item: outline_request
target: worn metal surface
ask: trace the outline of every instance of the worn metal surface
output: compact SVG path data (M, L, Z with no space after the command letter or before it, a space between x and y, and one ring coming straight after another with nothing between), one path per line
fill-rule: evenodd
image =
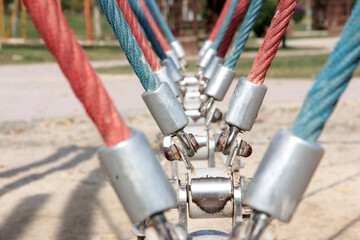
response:
M156 122L160 129L163 135L169 135L174 133L185 127L189 121L187 116L186 116L183 108L176 98L172 91L167 83L162 83L159 88L152 92L146 92L141 95L152 116Z
M203 69L204 70L210 61L212 57L216 55L216 51L210 48L209 48L203 56L198 62L197 65L198 67Z
M169 69L167 66L162 66L160 70L154 73L157 79L161 82L166 82L169 86L173 92L176 97L177 97L180 95L180 91L177 85L174 80L170 74Z
M199 56L202 57L207 51L210 47L212 43L212 41L206 40L203 44L199 52Z
M104 147L100 148L98 152L99 158L102 166L111 183L122 203L126 212L133 223L138 223L144 220L153 214L161 212L169 209L176 205L176 196L174 191L160 165L151 147L144 134L139 131L133 130L130 138L110 148ZM141 151L138 150L141 146Z
M221 66L225 61L225 59L217 56L213 56L210 60L208 64L205 68L203 77L208 80L212 78L216 72L220 65Z
M232 126L235 126L244 131L250 131L256 119L267 90L267 87L264 85L258 85L251 82L244 77L239 79L239 80L235 89L229 105L228 111L225 114L224 119L226 123Z
M189 175L189 193L188 197L189 201L189 218L209 218L232 217L233 213L232 182L232 178L229 172L223 168L200 168Z
M322 157L324 151L320 145L316 143L312 143L301 139L297 137L287 129L283 128L277 131L266 152L261 163L258 168L252 182L249 187L245 197L245 203L249 206L258 211L264 212L282 221L289 222L306 189Z
M212 97L218 101L222 101L224 98L236 74L235 71L232 70L224 66L220 65L216 70L215 74L213 76L209 81L204 91L205 94L211 97Z
M174 51L179 59L183 59L185 56L185 52L182 46L178 40L172 42L171 41L170 46Z
M178 70L181 69L181 64L178 57L173 49L172 49L168 51L167 50L166 54L168 57L172 59L175 65Z
M183 78L182 74L181 73L177 67L173 59L171 58L167 58L163 60L159 63L163 66L166 66L171 77L174 82L176 83L182 80Z

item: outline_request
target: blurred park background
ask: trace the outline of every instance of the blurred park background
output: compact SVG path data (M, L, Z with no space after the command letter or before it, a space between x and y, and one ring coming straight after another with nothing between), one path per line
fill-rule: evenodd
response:
M300 0L296 8L295 13L280 51L287 51L283 58L276 58L269 73L269 77L278 77L309 78L317 74L326 60L334 38L339 35L346 21L350 15L354 0L331 0L327 1L321 0ZM0 0L0 27L1 43L0 64L11 64L30 63L53 62L53 58L44 45L23 5L21 0ZM79 41L84 47L91 60L114 60L125 59L120 47L98 5L96 0L57 0ZM203 42L207 37L213 26L225 1L205 0L198 1L190 0L157 0L163 13L175 35L182 43L186 50L188 56L196 55ZM252 35L247 44L245 52L256 53L277 6L278 0L266 0L256 24ZM101 67L97 70L101 73L131 73L130 66L116 66ZM249 71L252 62L251 58L239 62L237 69L238 74L243 75ZM189 71L195 71L195 58L190 58L190 66ZM295 71L302 68L302 71ZM319 44L322 40L324 44ZM356 75L360 74L357 70Z
M44 45L21 0L0 0L0 213L0 239L32 240L47 239L68 240L88 240L129 239L131 225L114 192L103 176L95 152L103 143L96 129L73 92L53 57ZM277 239L360 239L360 156L360 77L360 71L358 67L352 80L341 98L335 111L329 120L319 140L326 153L291 223L285 224L274 221L272 228ZM285 40L279 49L267 75L268 92L256 123L250 134L244 135L255 150L242 172L246 176L252 176L276 130L281 127L290 127L298 113L307 93L338 40L345 23L350 15L354 0L299 0ZM158 137L160 132L140 96L144 92L119 45L96 0L47 0L57 1L79 41L102 80L117 108L129 126L143 131L151 142L165 169L169 170L170 165L166 160L162 160L161 145ZM197 52L213 27L225 0L157 0L173 32L185 48L189 65L187 72L191 74L196 70ZM238 77L247 76L279 0L265 0L264 7L235 69ZM210 224L192 225L191 231L208 228L230 231L232 219L220 219ZM222 111L226 110L237 81L234 81L225 98L218 106Z

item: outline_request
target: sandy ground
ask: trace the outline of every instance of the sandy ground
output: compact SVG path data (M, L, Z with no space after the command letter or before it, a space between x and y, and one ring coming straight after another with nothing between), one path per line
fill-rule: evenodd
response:
M116 196L99 168L96 151L102 142L94 126L86 117L77 116L73 117L55 117L29 121L11 121L0 123L0 148L1 152L0 169L0 239L66 239L124 239L130 236L130 224ZM360 239L360 111L357 85L359 81L354 81L328 123L319 141L327 151L305 195L303 200L290 224L285 224L274 221L269 229L276 239ZM290 127L299 110L300 102L310 84L305 81L306 86L297 88L299 95L289 92L289 96L274 95L266 100L256 125L250 133L246 133L244 137L254 147L254 154L245 160L246 166L241 173L248 177L252 176L275 131L280 127ZM126 120L130 126L144 131L152 143L155 149L159 150L159 142L155 141L160 132L151 117L139 107L136 112L124 111ZM229 231L231 227L231 219L217 219L204 221L194 220L190 222L190 231L208 228ZM269 81L267 85L278 86L289 89L284 82ZM283 98L293 97L293 101L289 100L291 104L283 104ZM169 164L165 161L164 167L168 172ZM177 216L173 213L170 218L175 220Z

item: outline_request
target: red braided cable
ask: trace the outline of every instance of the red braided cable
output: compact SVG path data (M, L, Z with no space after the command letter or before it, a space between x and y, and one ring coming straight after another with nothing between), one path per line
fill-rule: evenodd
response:
M208 40L212 42L214 41L218 33L226 15L231 4L232 0L226 0L226 1L223 7L216 23L210 35Z
M139 45L142 50L145 57L153 71L156 72L160 70L161 66L156 56L149 43L144 35L135 15L132 10L128 2L128 0L117 0L118 5L124 16L126 21L128 24L133 34Z
M151 14L144 0L139 0L139 2L150 25L156 37L159 42L165 53L171 50L171 49L166 39L160 30L154 19Z
M131 132L117 111L112 101L106 91L101 81L95 72L83 50L78 43L76 38L69 26L62 12L55 1L51 0L24 0L24 3L31 17L34 24L44 40L48 48L56 59L61 69L68 80L74 92L83 105L86 111L97 127L104 140L108 146L112 146L126 139L130 136Z
M256 57L254 61L250 72L248 76L249 81L260 85L263 84L268 70L275 56L284 34L286 30L294 11L296 5L299 0L281 0L277 8L267 33Z
M222 41L219 47L217 54L218 57L224 58L231 44L234 35L243 17L248 5L249 1L250 0L240 0L235 11L228 28Z

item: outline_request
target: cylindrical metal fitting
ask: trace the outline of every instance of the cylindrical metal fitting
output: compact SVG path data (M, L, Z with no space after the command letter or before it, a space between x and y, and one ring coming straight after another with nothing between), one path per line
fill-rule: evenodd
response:
M287 129L283 128L277 131L266 152L261 163L258 168L245 196L245 204L258 211L263 212L275 217L281 221L288 222L291 218L322 157L324 151L319 144L306 141L296 136Z
M222 65L225 61L225 59L217 56L213 56L210 60L209 64L205 68L203 77L206 79L211 79L216 72L219 67L219 65Z
M251 82L244 77L240 78L234 91L233 95L229 104L229 108L225 115L224 119L226 123L232 126L235 126L244 131L250 131L257 117L258 113L266 93L267 89L266 85L258 85Z
M177 97L180 95L180 91L177 85L174 81L170 74L169 70L166 66L162 66L162 67L159 71L155 72L154 73L157 79L161 82L166 82L169 86L173 92L176 97Z
M204 93L208 96L212 97L218 101L222 101L224 98L236 74L235 71L232 70L224 66L220 65L219 65L214 76L210 79L204 91Z
M172 134L185 127L189 121L185 113L183 108L176 98L174 94L170 88L168 84L163 82L158 89L152 92L144 92L142 95L143 100L160 129L163 135L168 135Z
M160 165L153 150L150 145L145 136L142 132L133 129L130 138L112 147L103 147L99 149L98 154L102 167L109 178L111 183L122 203L129 217L133 223L138 223L145 220L148 217L156 213L162 212L171 208L177 204L176 195Z
M161 65L167 68L169 73L175 83L176 82L180 81L184 78L183 77L179 70L176 66L172 58L167 58L161 61Z
M185 56L185 52L182 46L178 40L171 42L170 45L171 47L174 51L179 59L183 59Z
M208 129L203 125L187 125L185 129L185 133L186 132L192 133L200 147L197 151L194 156L189 159L192 160L208 160L209 156L209 136Z
M166 54L168 57L172 59L177 69L180 69L181 68L181 64L178 57L174 51L175 50L170 49L172 50L167 51Z
M233 199L232 194L233 190L232 177L224 168L198 168L195 172L189 175L189 218L215 218L232 217L233 213Z
M202 57L210 47L212 43L212 41L208 40L206 40L203 44L199 52L199 56Z
M198 61L197 66L200 68L205 69L210 61L212 57L216 55L216 51L213 49L209 48L200 60Z

